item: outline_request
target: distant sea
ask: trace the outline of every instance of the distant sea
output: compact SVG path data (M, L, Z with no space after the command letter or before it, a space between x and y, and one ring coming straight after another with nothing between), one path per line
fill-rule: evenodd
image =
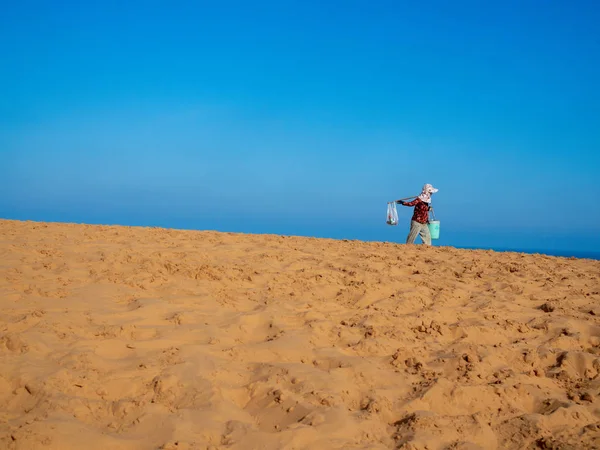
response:
M268 221L249 218L241 222L232 222L218 219L181 219L169 218L165 220L158 220L153 216L109 218L102 215L96 217L80 214L71 216L62 214L50 213L14 212L10 214L0 208L0 218L19 220L96 224L116 224L128 226L156 226L170 228L193 230L212 230L224 232L265 234L275 234L291 236L302 236L382 242L391 242L401 244L405 238L405 229L398 230L397 228L379 224L366 227L356 227L348 224L330 223L325 225L312 223L303 224L295 220L289 221ZM513 252L531 254L541 254L551 256L600 260L600 251L582 251L512 248L490 245L483 245L465 246L465 237L455 232L445 232L443 240L435 241L432 245L477 250L491 250L499 252ZM487 241L486 236L476 236L471 232L469 237L472 243L477 244Z

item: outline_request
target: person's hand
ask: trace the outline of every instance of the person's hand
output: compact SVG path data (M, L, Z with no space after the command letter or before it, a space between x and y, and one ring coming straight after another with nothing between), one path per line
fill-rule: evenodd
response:
M397 203L399 204L404 205L404 201L402 200L398 200Z

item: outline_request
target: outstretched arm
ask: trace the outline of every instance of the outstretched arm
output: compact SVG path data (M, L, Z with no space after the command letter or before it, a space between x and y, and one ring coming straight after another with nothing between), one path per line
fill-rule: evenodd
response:
M405 202L401 200L399 200L396 202L402 205L412 207L410 206L415 206L420 200L417 198L410 202Z

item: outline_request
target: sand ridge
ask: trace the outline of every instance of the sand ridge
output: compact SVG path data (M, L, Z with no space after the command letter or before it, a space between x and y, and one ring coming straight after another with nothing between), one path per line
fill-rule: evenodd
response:
M186 449L390 449L600 448L600 262L536 255L267 235L252 235L152 228L9 221L0 219L0 447L12 449Z

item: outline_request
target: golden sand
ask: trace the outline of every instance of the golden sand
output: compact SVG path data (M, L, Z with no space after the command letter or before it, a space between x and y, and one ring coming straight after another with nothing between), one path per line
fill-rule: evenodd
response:
M600 448L600 262L533 255L350 241L129 227L0 221L0 449L411 449Z

